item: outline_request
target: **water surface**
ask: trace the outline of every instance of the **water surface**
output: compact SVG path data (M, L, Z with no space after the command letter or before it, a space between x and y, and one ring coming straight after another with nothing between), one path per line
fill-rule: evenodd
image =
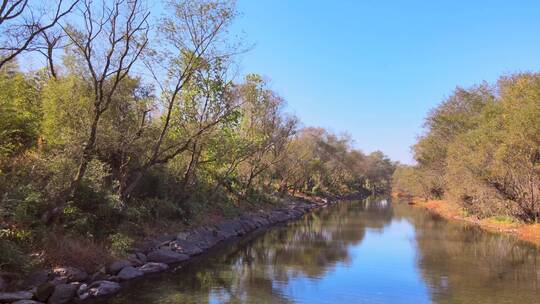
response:
M242 240L221 245L219 249L173 271L133 282L118 296L108 301L115 304L149 303L373 303L540 303L540 249L507 236L489 233L468 225L448 222L425 211L401 203L379 198L369 198L363 201L344 202L305 216L298 221L253 234Z

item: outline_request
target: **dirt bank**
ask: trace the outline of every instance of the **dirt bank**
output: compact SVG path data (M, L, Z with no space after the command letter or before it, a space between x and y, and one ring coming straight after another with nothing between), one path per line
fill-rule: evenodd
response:
M422 198L406 196L401 194L394 193L391 195L395 198L408 201L412 206L422 208L428 209L429 211L449 220L463 221L477 225L488 231L513 235L520 239L534 244L540 246L540 224L529 224L516 221L508 218L500 217L494 217L482 219L478 219L477 217L467 214L467 212L456 203L446 200L427 200Z

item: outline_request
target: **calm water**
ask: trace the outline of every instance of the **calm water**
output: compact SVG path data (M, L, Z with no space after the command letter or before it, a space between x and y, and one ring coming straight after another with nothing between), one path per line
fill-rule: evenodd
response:
M108 301L116 304L143 303L403 303L540 303L540 249L505 236L487 233L473 227L446 221L405 204L382 199L371 198L360 202L344 202L313 214L306 215L302 220L255 234L239 242L226 244L210 255L202 256L192 263L174 271L134 282L118 296Z

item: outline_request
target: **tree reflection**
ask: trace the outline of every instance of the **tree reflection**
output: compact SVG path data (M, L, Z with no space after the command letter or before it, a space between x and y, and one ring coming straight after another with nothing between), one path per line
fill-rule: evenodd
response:
M143 290L149 292L147 288L131 288L129 294L113 303L127 303L131 299L146 297L149 302L164 303L289 303L293 301L285 296L284 289L288 282L300 277L318 280L339 263L350 263L349 249L363 240L367 229L381 230L392 221L392 210L386 201L378 199L369 199L362 202L344 202L327 209L323 209L305 216L300 220L281 227L276 227L250 241L243 241L229 246L225 250L199 262L190 264L176 274L162 275L159 284L152 280L152 285L160 287L149 294L143 294Z
M397 218L403 217L409 220L414 226L416 230L416 241L419 253L417 262L423 277L430 289L433 303L536 303L540 294L540 249L517 240L513 237L485 232L474 226L449 222L434 215L411 208L405 204L394 204L394 211Z

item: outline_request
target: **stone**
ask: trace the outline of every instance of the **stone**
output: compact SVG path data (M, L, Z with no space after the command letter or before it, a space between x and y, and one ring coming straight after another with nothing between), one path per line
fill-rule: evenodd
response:
M170 267L166 264L162 263L149 262L140 267L139 270L146 274L160 272L168 269Z
M96 273L92 274L90 278L90 282L98 281L107 280L109 276L103 271L97 271Z
M175 240L176 238L176 236L174 235L162 235L164 236L160 236L155 239L160 245L163 245L171 242Z
M58 267L53 269L53 273L58 276L66 278L68 283L70 282L79 281L84 281L88 278L88 274L84 271L74 267Z
M56 285L54 291L51 296L46 303L51 304L62 304L70 302L74 297L78 288L78 285L70 284L58 284L60 285Z
M1 292L0 295L0 303L9 302L7 303L22 300L29 300L33 298L33 294L32 292L24 291L19 291L17 292Z
M84 283L80 285L77 291L77 295L79 296L85 293L88 289L88 284Z
M160 248L152 251L147 255L149 261L168 264L173 263L181 262L189 259L189 256L184 254L178 253L171 250L167 249Z
M55 289L55 285L50 282L46 282L37 287L37 289L35 293L35 298L43 302L47 301L47 300L53 293Z
M7 283L1 276L0 279L0 291L2 291L6 289L8 284Z
M137 266L135 267L142 266L144 263L142 261L137 258L136 254L130 254L127 256L127 260L133 264L130 266Z
M39 270L30 274L24 282L24 286L28 288L31 288L39 286L47 282L51 279L51 271L49 270Z
M55 277L50 281L48 281L54 285L57 285L64 284L68 283L68 281L66 277Z
M239 234L237 231L238 226L236 222L232 221L226 221L216 225L216 227L220 232L224 234L226 238L228 238L236 236Z
M179 253L185 254L191 256L199 254L203 252L204 251L193 242L186 240L177 239L177 240L170 243L170 248L175 251Z
M188 240L188 238L190 235L190 233L185 231L183 232L181 232L177 234L177 240Z
M147 262L147 258L145 254L141 252L136 252L135 254L138 260L139 259L143 264Z
M198 247L204 250L211 248L219 242L227 238L227 236L220 231L216 229L207 227L199 227L199 228L192 230L187 239L192 242Z
M118 260L111 263L107 268L107 273L115 275L119 272L124 268L128 266L133 266L132 262L129 261L125 259L121 259L123 260Z
M12 303L13 304L43 304L43 302L36 301L32 300L20 300Z
M124 267L118 274L117 277L121 280L129 280L134 279L138 277L140 277L144 275L144 272L132 266L126 266L128 267Z
M109 281L96 281L89 285L87 291L78 297L83 300L92 297L103 297L112 295L118 292L121 288L120 284L115 282Z

